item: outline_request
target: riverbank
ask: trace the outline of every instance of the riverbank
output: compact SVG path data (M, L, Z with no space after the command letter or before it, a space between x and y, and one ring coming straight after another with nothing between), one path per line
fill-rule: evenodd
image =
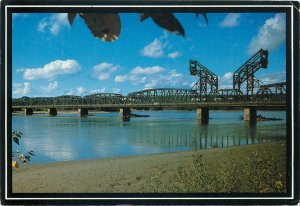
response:
M177 181L174 177L178 174L178 170L183 168L189 170L193 168L192 151L180 152L130 157L100 159L77 161L71 161L23 166L13 171L13 183L12 188L14 193L87 193L92 192L96 193L107 192L131 192L135 193L140 192L149 192L153 191L153 177L158 177L160 182L164 184L173 184ZM211 173L219 171L225 163L235 163L241 168L245 167L243 160L247 159L252 152L258 149L265 151L276 152L279 156L279 165L282 172L285 172L285 151L284 149L285 141L280 140L267 143L241 146L237 147L217 148L212 149L198 150L199 154L203 155L203 161ZM239 173L242 177L242 188L247 192L247 180L242 176L245 174Z

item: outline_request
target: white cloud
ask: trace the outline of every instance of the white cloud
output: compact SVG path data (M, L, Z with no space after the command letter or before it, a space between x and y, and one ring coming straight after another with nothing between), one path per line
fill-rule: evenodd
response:
M76 91L77 95L81 96L82 95L86 92L86 89L85 88L80 86L81 87L77 87Z
M31 92L31 88L32 88L30 83L28 82L25 82L23 83L14 84L13 87L13 94L16 95L27 95Z
M103 62L93 67L93 75L97 77L100 81L109 79L110 78L112 73L118 70L121 67L118 65L116 66L110 63Z
M93 67L93 70L97 72L102 72L100 71L108 70L112 71L112 72L117 70L119 66L114 66L113 64L104 62L102 63L101 63Z
M180 52L176 51L170 51L172 50L174 46L170 44L167 38L168 38L168 34L165 30L163 34L163 35L158 38L155 38L151 43L144 47L141 51L141 55L153 58L157 58L166 57L174 59L175 58L179 57L181 54ZM167 54L165 56L165 49L168 52L166 52Z
M174 59L180 56L182 54L177 51L174 52L170 53L167 55L168 57Z
M119 93L121 91L120 88L112 88L112 93Z
M55 82L51 82L47 85L45 86L41 86L41 88L44 94L45 93L52 93L50 92L54 91L58 89L58 83L56 80Z
M111 76L111 74L109 73L102 73L104 74L100 74L99 73L98 78L101 82L101 80L106 80L110 78Z
M72 74L77 72L80 70L80 66L78 62L75 60L56 60L54 61L49 63L39 68L35 68L19 69L18 71L24 72L22 77L26 80L32 80L41 79L52 80L56 78L58 76L68 74Z
M151 77L150 79L149 77L145 83L145 88L164 87L180 88L184 87L186 88L189 84L189 82L187 82L186 77L182 74L176 72L178 71L174 70L170 70L172 71L167 71L160 74L151 76Z
M146 88L161 87L183 87L181 86L187 87L189 84L185 76L179 73L178 74L176 70L168 70L162 67L158 66L146 67L144 68L140 66L137 66L128 73L129 74L124 75L120 75L115 77L115 82L123 82L127 81L131 83L133 85L142 85Z
M38 31L40 32L44 32L46 27L48 26L48 22L46 18L45 18L41 20L38 25Z
M64 93L67 95L74 95L74 91L72 89L70 90Z
M228 72L223 75L224 76L219 77L219 88L232 88L233 86L233 74L232 72Z
M117 75L114 80L116 82L122 82L126 81L127 77L127 75Z
M67 14L68 13L58 13L52 15L48 18L45 18L40 21L38 25L38 31L43 32L44 32L47 30L49 30L51 34L55 36L59 34L60 30L64 27L68 27L69 25Z
M144 68L140 66L135 67L133 70L132 69L130 73L135 75L144 74L152 74L159 73L165 70L165 69L159 66L148 67Z
M68 91L64 93L67 95L75 95L82 96L86 94L87 93L88 93L86 89L84 87L80 86L78 87L74 90L75 89L71 89Z
M230 13L226 15L222 22L220 22L219 26L223 28L227 27L231 28L235 27L239 25L239 19L240 21L241 14L237 13Z
M103 88L94 90L91 90L89 93L91 94L102 93L106 92L106 88L104 86Z
M279 71L281 72L269 73L265 73L258 77L259 80L261 81L265 84L270 84L280 82L286 81L286 72L284 71Z
M157 58L162 57L164 53L163 50L163 45L161 41L157 39L154 39L154 41L148 45L143 48L142 52L141 52L143 56L149 56L147 57Z
M286 18L285 14L279 13L281 14L277 14L273 17L266 20L263 26L259 28L258 34L254 37L252 39L248 47L248 54L251 54L250 55L255 53L260 49L276 50L281 44L285 42L286 34Z
M231 81L233 78L233 73L232 72L228 72L224 74L223 79L223 80L227 81Z

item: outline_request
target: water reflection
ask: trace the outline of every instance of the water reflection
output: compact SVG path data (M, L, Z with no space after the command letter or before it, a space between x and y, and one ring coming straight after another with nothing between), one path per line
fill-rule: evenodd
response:
M154 132L153 134L142 134L144 133L133 134L130 139L130 143L134 145L138 145L153 148L174 148L179 147L191 148L195 147L200 149L215 148L220 148L232 146L236 146L252 144L268 142L272 140L272 138L267 136L257 136L255 130L251 129L251 127L246 127L244 134L227 133L222 130L218 132L216 128L212 130L207 125L202 127L198 134L184 133L171 134Z
M34 150L37 155L32 161L37 163L70 160L88 159L123 156L138 155L156 153L189 150L195 147L200 149L213 148L218 148L266 142L279 138L286 138L286 125L285 118L281 121L263 122L259 122L255 125L250 124L239 119L239 112L212 112L209 124L199 124L195 117L195 112L161 111L144 112L151 116L148 118L131 118L130 121L124 121L120 118L118 113L95 114L86 118L80 118L77 114L71 115L52 117L50 118L45 115L23 116L13 116L13 129L24 132L24 138L21 139L20 150ZM263 115L268 116L278 116L284 118L285 112L272 112ZM16 145L13 145L13 149L16 149Z

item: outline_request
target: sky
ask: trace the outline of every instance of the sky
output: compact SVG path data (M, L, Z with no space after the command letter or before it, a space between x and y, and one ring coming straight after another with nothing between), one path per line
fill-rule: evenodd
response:
M185 30L185 37L173 34L159 27L149 18L139 23L139 13L121 13L121 31L118 39L112 42L106 42L93 36L81 17L77 15L72 26L69 23L66 13L14 13L12 20L12 85L13 99L24 96L35 97L47 97L65 95L77 95L82 96L97 93L110 92L124 94L149 88L172 88L191 89L198 77L189 75L189 59L196 60L213 72L219 77L219 88L232 88L232 74L246 61L261 48L269 50L269 63L267 69L260 69L255 76L265 84L286 81L286 17L284 13L207 13L208 25L200 14L197 19L194 13L178 13L174 14Z

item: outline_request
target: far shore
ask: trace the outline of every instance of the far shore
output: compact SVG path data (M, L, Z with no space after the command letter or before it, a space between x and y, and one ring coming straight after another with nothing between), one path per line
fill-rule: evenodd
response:
M58 110L58 112L57 110L58 114L78 114L78 111L74 110ZM92 110L88 112L98 114L105 113L112 113L109 111L96 111ZM33 111L33 114L48 114L46 110L42 110L44 111ZM11 114L17 115L21 115L24 114L24 111L16 111Z
M113 193L117 192L126 193L130 193L151 192L151 178L155 176L159 178L163 183L172 184L177 181L175 177L179 168L184 168L188 169L192 167L192 151L179 152L127 157L72 161L42 164L31 164L25 165L13 170L12 183L12 188L14 193ZM280 169L285 170L286 160L285 153L281 148L286 142L283 140L265 143L233 147L206 149L197 151L203 155L205 163L212 172L218 171L221 165L229 162L234 162L243 168L243 161L248 157L250 153L258 149L265 151L272 151L280 154ZM247 191L246 182L241 183Z

